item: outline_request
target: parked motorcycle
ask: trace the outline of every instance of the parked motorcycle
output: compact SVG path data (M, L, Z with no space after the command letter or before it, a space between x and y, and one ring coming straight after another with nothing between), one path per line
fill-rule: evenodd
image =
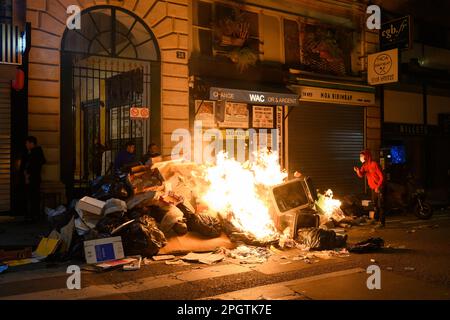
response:
M420 219L430 219L433 214L433 209L431 204L426 200L426 193L424 189L418 186L413 176L410 174L406 177L406 181L404 184L400 183L396 183L388 180L386 185L385 206L386 213L398 211L408 213L413 213Z

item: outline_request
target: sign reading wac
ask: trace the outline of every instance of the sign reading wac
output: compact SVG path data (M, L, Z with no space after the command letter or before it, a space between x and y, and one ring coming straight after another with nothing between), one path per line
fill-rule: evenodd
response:
M408 16L390 21L386 23L382 24L380 32L380 50L387 50L396 48L401 49L410 49L411 43L411 20L409 16Z
M388 83L398 82L398 49L394 49L369 55L368 58L368 83L371 85L376 85Z
M210 100L222 100L232 102L238 102L251 104L266 105L276 105L293 106L297 106L299 102L299 98L298 95L292 94L262 92L233 89L210 87Z

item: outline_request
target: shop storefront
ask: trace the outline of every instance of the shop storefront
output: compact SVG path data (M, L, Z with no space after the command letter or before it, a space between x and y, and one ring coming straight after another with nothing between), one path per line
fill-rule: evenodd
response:
M359 164L359 152L367 146L367 129L368 121L366 121L367 107L375 106L375 93L373 88L360 85L345 85L334 83L321 83L322 87L311 86L311 81L307 81L309 85L295 84L290 87L297 91L300 97L300 104L298 108L292 108L288 114L286 142L289 157L288 169L291 174L296 171L312 177L317 188L321 190L331 188L336 194L355 194L364 192L364 183L361 179L357 179L353 171L353 167Z
M269 86L262 84L246 84L235 81L233 85L222 82L209 81L203 94L197 91L193 93L192 106L194 113L193 121L202 121L203 130L214 128L219 129L224 139L223 148L230 152L227 148L231 143L235 148L235 152L231 156L239 159L238 150L239 146L245 145L245 161L251 156L252 152L267 147L273 151L277 151L280 156L280 162L283 166L286 158L284 143L284 121L287 108L299 106L299 96L285 87Z

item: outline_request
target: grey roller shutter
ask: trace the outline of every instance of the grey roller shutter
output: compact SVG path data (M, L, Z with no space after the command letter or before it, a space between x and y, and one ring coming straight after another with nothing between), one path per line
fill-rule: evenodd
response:
M10 81L0 81L0 212L5 212L10 210L10 185L11 159L11 153L10 149L11 141L11 128L10 105Z
M308 104L294 108L288 118L288 152L290 173L297 170L311 177L316 187L322 191L330 188L338 195L364 192L364 183L362 179L357 178L353 170L354 165L359 165L359 153L364 147L364 108L355 106L315 104Z

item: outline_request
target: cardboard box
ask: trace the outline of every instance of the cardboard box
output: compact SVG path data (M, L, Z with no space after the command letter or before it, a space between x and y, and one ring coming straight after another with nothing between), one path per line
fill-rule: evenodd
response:
M108 238L86 241L84 243L84 247L86 262L89 264L94 264L109 261L116 260L124 258L124 252L121 237L111 237L113 238Z
M83 197L78 203L78 208L83 211L87 213L98 215L102 215L103 209L106 203L102 201L89 197Z

